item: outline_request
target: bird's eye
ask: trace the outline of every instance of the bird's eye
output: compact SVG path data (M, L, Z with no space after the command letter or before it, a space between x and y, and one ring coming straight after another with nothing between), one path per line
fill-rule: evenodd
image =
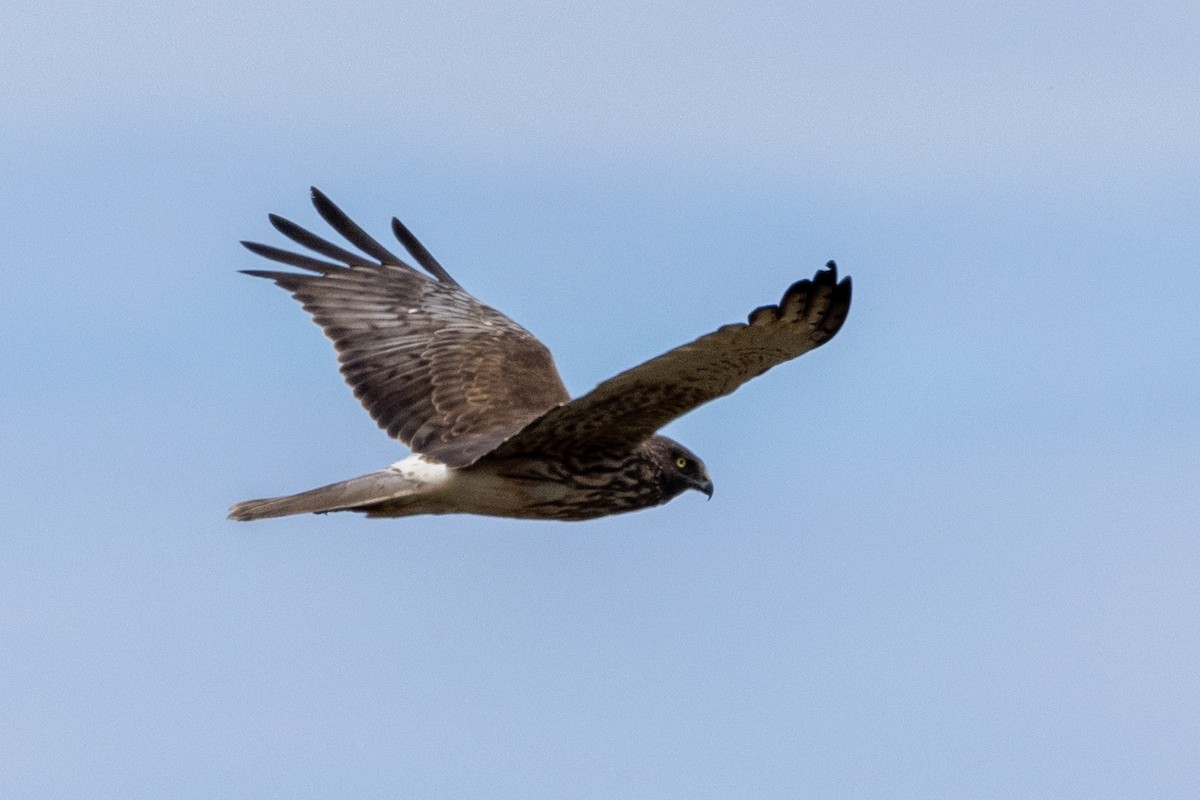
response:
M687 467L688 463L688 459L683 457L679 457L676 461L676 466L681 470Z

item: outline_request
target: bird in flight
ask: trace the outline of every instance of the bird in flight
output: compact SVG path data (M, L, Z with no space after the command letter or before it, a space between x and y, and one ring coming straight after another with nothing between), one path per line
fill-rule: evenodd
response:
M322 259L254 242L242 242L253 253L303 271L245 270L247 274L271 280L298 299L335 345L344 378L378 425L411 449L412 455L379 471L293 495L236 503L229 512L232 520L252 520L305 513L356 511L374 517L461 513L528 519L584 520L661 505L691 488L711 496L714 487L703 462L685 446L656 432L669 422L776 366L824 344L837 333L849 313L851 278L840 280L832 260L811 279L792 283L778 304L759 307L743 322L728 325L608 379L583 396L571 400L548 349L528 331L468 293L397 218L391 219L394 235L423 272L390 252L314 187L311 198L319 215L360 253L347 250L279 216L268 217L277 231Z

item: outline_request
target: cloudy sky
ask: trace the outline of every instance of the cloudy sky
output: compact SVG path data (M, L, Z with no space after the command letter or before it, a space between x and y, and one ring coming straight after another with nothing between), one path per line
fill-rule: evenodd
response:
M1200 322L1199 11L1194 3L683 4L427 3L124 5L117 9L51 0L7 14L0 69L1 208L0 483L0 795L16 797L701 797L1190 798L1200 793L1200 411ZM693 493L655 511L574 525L449 517L370 521L346 514L235 525L223 518L232 501L301 490L382 467L406 454L375 427L340 380L329 344L284 291L236 273L262 265L237 240L277 241L268 211L319 228L306 196L314 183L379 237L398 214L467 288L532 330L551 347L572 393L765 304L832 257L855 279L855 308L837 340L667 429L706 459L717 486L712 502Z

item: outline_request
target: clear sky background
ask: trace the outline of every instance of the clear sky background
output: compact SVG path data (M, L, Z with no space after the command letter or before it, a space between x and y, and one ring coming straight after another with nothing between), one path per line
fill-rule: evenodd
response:
M1200 322L1200 7L1195 3L610 3L586 9L563 3L125 3L115 8L50 0L6 12L0 88L0 403L0 794L5 797L238 798L1194 798L1200 795ZM232 501L304 489L379 468L406 454L373 425L339 378L330 346L286 292L235 272L263 265L236 240L281 241L265 221L268 211L320 228L306 195L314 183L380 238L398 214L466 287L536 333L552 348L572 392L745 314L834 257L856 283L852 315L835 341L667 429L706 459L717 485L712 502L693 492L660 509L580 525L458 517L373 521L346 514L237 525L223 518Z

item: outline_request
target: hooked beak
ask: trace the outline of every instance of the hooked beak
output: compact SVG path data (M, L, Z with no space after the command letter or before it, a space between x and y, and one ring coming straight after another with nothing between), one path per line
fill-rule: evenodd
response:
M711 500L713 494L714 488L712 480L706 475L705 475L702 481L697 484L695 488L706 495Z

